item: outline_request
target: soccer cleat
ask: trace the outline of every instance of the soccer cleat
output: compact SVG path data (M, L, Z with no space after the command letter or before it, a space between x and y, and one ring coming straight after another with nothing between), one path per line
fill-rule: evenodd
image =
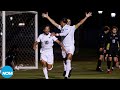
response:
M68 77L72 76L71 75L72 69L74 68L72 68L69 73ZM64 77L66 75L66 71L64 71L63 74Z
M66 71L64 71L63 74L64 77L66 75Z
M107 73L110 74L113 72L111 70L107 70Z
M63 78L66 79L68 79L68 77Z
M101 72L102 72L104 71L100 68L96 68L96 71Z
M69 78L71 75L71 73L73 68L71 68L71 69L68 76Z
M112 67L111 69L113 72L114 68L114 67Z

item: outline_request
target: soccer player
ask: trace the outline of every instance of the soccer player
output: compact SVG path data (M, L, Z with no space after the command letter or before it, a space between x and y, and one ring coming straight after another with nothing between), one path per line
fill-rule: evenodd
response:
M64 45L67 52L66 54L62 49L62 55L64 59L65 60L64 65L65 79L68 79L71 68L71 65L72 57L74 53L75 48L74 45L74 33L77 28L78 30L78 27L82 25L87 19L88 18L93 15L92 14L91 12L88 13L86 13L86 15L84 19L80 20L81 21L77 24L72 26L68 25L68 20L67 22L68 19L67 18L63 18L60 22L60 25L56 23L53 19L48 16L48 13L43 13L42 16L43 18L47 18L51 23L59 29L61 30L61 33L59 33L53 34L56 36L61 36L62 38L62 42Z
M106 52L106 47L109 34L110 28L107 26L106 25L103 29L103 31L99 36L99 41L98 39L99 43L99 56L100 54L98 61L96 71L102 72L103 71L101 67L101 64L104 59L107 59L106 55L107 56L106 54L105 56Z
M11 66L15 72L15 70L18 70L20 69L16 66L15 66L13 61L16 61L17 54L18 48L15 46L13 46L8 52L6 55L6 59L5 64L7 66Z
M118 32L118 28L115 26L113 26L112 29L112 31L109 37L107 46L109 61L107 63L107 73L111 73L111 69L113 70L115 66L118 61L118 57L119 43L119 37L117 33ZM111 62L113 59L113 63L112 68L111 67Z
M58 44L62 47L63 51L65 51L66 52L63 45L55 36L51 36L50 30L50 26L48 25L46 25L43 30L44 33L39 35L39 36L33 46L34 51L35 50L37 45L38 45L39 42L41 42L41 49L40 50L41 56L40 60L42 64L43 68L43 72L46 79L49 79L48 74L48 70L52 70L54 61L53 50L53 42L59 43Z

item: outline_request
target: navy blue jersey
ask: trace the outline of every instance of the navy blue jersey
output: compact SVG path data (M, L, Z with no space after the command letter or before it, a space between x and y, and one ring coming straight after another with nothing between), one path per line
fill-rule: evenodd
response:
M99 48L106 48L107 42L108 42L109 34L110 33L105 34L104 32L100 34L99 37Z
M108 41L108 42L110 45L109 49L114 49L112 50L117 49L119 48L119 42L120 40L118 35L116 34L114 37L113 34L110 34Z

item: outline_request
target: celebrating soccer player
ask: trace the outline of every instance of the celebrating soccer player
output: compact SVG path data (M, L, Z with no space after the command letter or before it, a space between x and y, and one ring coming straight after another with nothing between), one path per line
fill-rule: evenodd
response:
M53 50L53 42L59 43L58 44L62 47L63 51L65 51L66 52L63 45L55 36L51 36L50 30L50 26L48 25L46 25L43 30L45 32L42 34L40 34L38 38L34 44L33 47L34 51L36 48L36 44L37 46L40 41L41 43L41 50L40 48L41 58L40 58L43 68L43 72L46 79L49 79L48 74L48 70L52 70L54 61Z
M65 75L65 79L68 79L71 69L71 65L72 57L74 53L75 48L74 43L74 33L76 29L80 26L86 21L88 17L92 16L92 13L90 12L88 13L86 13L86 15L84 19L80 20L81 21L77 24L72 26L68 25L68 19L67 18L63 18L60 22L60 25L58 24L52 19L48 16L48 13L43 13L42 16L43 18L47 18L51 23L59 29L61 30L61 33L52 34L56 36L61 36L62 38L62 43L64 44L66 51L65 53L62 49L62 55L64 59L66 58L65 62L64 63L64 69Z

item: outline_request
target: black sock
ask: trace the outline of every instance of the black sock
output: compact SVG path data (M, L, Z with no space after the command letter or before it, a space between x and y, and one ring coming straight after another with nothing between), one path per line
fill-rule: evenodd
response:
M64 63L66 64L66 58L63 58Z
M107 68L108 66L109 60L107 60Z
M97 68L101 67L101 60L98 60Z
M115 67L116 63L114 60L113 63L112 67Z
M107 64L108 69L110 69L111 64L111 60L110 62L108 59Z

